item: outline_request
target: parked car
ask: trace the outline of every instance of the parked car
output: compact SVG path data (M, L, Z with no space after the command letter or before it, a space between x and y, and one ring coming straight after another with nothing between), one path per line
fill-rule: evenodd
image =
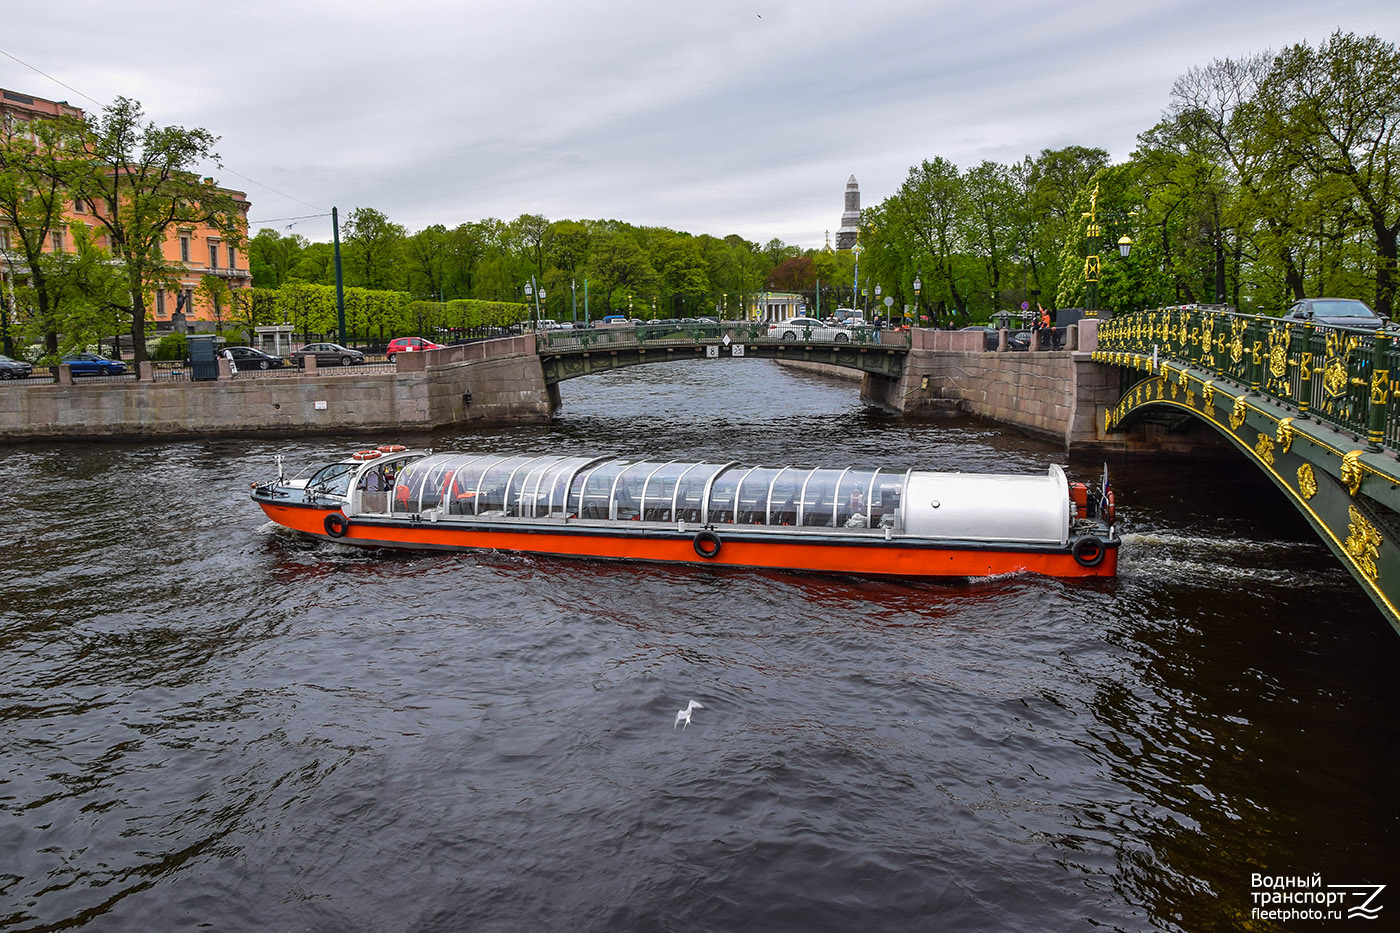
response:
M400 337L391 341L386 348L386 356L389 361L393 361L397 353L404 352L420 352L425 350L442 349L441 345L419 337Z
M119 375L127 372L127 366L122 362L109 359L96 354L83 352L67 355L62 358L60 362L68 365L73 376L88 375Z
M32 373L32 366L29 362L16 360L0 353L0 379L17 379L28 378Z
M325 365L337 365L346 366L365 363L365 357L362 352L333 343L313 343L304 346L290 355L296 360L299 367L305 367L305 361L308 356L314 357L318 366Z
M1388 324L1387 318L1377 314L1362 301L1342 298L1315 298L1296 301L1282 316L1289 320L1312 321L1316 324L1331 327L1348 327L1375 330Z
M286 362L283 358L271 355L251 347L241 346L226 347L222 352L230 355L234 363L239 370L267 370L285 367Z
M768 337L789 341L831 341L841 343L851 342L851 333L843 327L827 325L816 319L800 316L770 323L768 330Z

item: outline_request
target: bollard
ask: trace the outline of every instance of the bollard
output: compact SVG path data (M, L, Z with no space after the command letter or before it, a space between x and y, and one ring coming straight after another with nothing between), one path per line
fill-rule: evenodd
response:
M73 386L73 380L70 366L65 363L60 363L56 368L57 383L61 385Z
M143 360L138 365L138 381L141 382L149 383L154 381L154 370L153 363L148 360Z

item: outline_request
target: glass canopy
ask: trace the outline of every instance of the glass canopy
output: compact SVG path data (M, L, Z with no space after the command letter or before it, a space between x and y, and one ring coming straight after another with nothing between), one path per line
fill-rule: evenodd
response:
M739 464L557 456L437 454L414 459L398 472L388 509L394 514L419 514L434 510L445 520L457 515L520 518L558 518L669 523L782 525L806 527L868 528L893 525L906 485L908 472L835 468L765 467Z

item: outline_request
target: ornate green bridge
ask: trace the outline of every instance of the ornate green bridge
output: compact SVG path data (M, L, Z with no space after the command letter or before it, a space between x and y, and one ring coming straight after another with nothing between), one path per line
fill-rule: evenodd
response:
M1142 312L1101 323L1094 360L1122 368L1124 389L1121 399L1105 412L1104 431L1113 432L1145 417L1199 419L1213 426L1271 478L1313 526L1399 632L1400 622L1400 467L1396 453L1400 435L1400 413L1392 402L1397 387L1390 376L1400 368L1400 356L1390 334L1326 328L1306 323L1189 307Z
M643 324L541 332L536 341L546 384L552 386L562 381L638 365L688 359L743 357L818 362L896 379L902 375L910 344L909 331L877 331L866 328L836 331L797 326L770 334L767 322L725 322L716 324Z

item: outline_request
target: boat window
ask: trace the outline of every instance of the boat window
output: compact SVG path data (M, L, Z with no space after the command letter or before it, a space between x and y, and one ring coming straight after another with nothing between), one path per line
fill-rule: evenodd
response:
M424 463L415 473L422 476L422 482L416 488L416 497L409 503L415 506L410 511L419 512L435 508L446 499L450 504L453 493L454 460L450 458L432 458Z
M714 474L723 468L722 464L701 464L694 464L678 478L673 496L674 520L700 523L702 519L702 499L706 485Z
M415 464L401 472L398 477L394 492L392 511L396 513L413 513L418 511L418 504L424 481L428 473L428 469L421 469L422 464Z
M806 526L831 526L834 521L833 507L835 500L836 486L845 471L834 469L820 469L813 471L802 492L801 505L801 525Z
M672 504L677 479L694 464L673 462L657 466L650 474L645 482L644 493L641 506L643 510L642 520L666 522L672 521Z
M907 473L880 473L874 478L870 501L870 519L872 527L895 527Z
M740 524L763 524L766 520L768 498L770 486L779 473L780 469L759 467L744 473L738 488L736 513L733 520Z
M805 481L814 471L797 470L785 468L775 478L771 486L767 511L769 524L778 525L795 525L798 520L798 499Z
M579 457L563 458L549 466L539 473L532 485L527 484L525 491L527 496L533 493L535 497L535 508L534 515L560 518L568 516L565 499L567 495L569 480L577 470L591 462L590 458Z
M863 528L871 526L871 494L872 486L878 471L860 470L850 470L842 478L838 486L836 498L836 526L847 528Z
M533 492L530 499L526 500L526 489L535 485L532 480L540 471L559 461L559 457L539 457L526 460L512 473L507 482L505 505L506 513L513 517L527 517L533 514L534 506Z
M471 514L481 475L491 464L497 462L500 458L480 455L455 457L445 463L443 468L433 481L437 500L446 507L449 514Z
M735 498L740 482L749 471L749 466L727 468L714 479L710 492L707 514L707 523L730 523L734 521L735 505Z
M500 516L505 514L507 484L518 469L535 458L521 456L509 456L498 460L487 468L478 482L476 494L473 500L474 514Z
M641 514L641 499L645 483L650 473L656 468L657 463L639 462L629 466L615 479L612 497L615 507L612 517L619 520L632 520L639 519Z
M631 465L633 461L623 460L610 460L575 479L571 499L579 502L578 516L584 519L607 519L610 514L611 498L614 482L620 473Z
M326 466L316 472L308 481L306 489L310 495L330 495L343 496L347 494L353 473L358 469L360 463L334 463Z

